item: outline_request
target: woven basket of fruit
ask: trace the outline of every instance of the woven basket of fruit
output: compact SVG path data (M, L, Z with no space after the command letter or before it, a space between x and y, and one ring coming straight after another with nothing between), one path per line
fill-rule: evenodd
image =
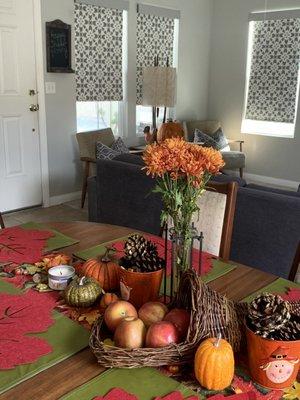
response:
M189 270L183 273L175 300L167 307L161 303L147 303L138 310L128 302L123 301L112 303L106 310L105 314L93 326L90 339L90 346L100 365L104 367L134 368L148 366L154 367L166 365L178 365L188 363L192 361L200 341L208 337L215 337L219 334L231 344L235 350L238 350L241 337L239 320L244 317L239 317L234 303L211 289L201 281L194 270ZM116 321L115 314L122 315L122 322ZM109 332L114 341L108 340ZM130 316L124 319L125 314Z

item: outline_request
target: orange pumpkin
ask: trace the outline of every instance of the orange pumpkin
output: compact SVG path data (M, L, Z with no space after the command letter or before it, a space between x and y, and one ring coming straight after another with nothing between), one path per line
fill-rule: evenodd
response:
M119 289L120 280L119 275L119 268L118 264L112 261L110 254L115 249L107 248L105 254L97 258L91 259L86 261L83 265L81 269L81 274L90 277L92 277L99 282L101 286L104 291L111 291Z
M204 387L210 390L217 390L215 391L223 390L231 384L234 374L234 354L231 345L219 335L218 338L210 338L203 341L198 348L195 356L194 367L195 375L200 384Z
M167 139L175 137L184 137L184 131L182 125L178 122L169 121L165 123L164 123L160 126L158 131L157 134L157 142L160 143Z
M100 301L100 310L103 311L112 303L119 300L119 298L116 294L112 293L105 293L102 297Z

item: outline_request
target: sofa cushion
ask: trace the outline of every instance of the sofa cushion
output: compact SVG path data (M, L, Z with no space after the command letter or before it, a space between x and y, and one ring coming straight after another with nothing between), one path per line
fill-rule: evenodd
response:
M131 164L144 166L144 162L141 156L140 155L132 154L119 154L121 155L117 155L114 159L115 161L119 161Z
M218 174L220 175L213 176L210 181L222 183L237 182L238 186L241 187L245 187L247 184L245 180L239 177L225 174Z
M240 168L244 168L245 166L245 154L241 152L237 151L221 151L223 159L225 163L225 165L224 169L228 169L230 170Z
M274 188L263 186L255 184L248 184L247 187L252 189L265 191L268 192L280 194L290 196L300 197L300 193L299 191L285 190Z
M207 134L198 129L195 129L194 136L194 143L203 143L203 146L208 147L212 147L218 150L225 150L229 151L230 147L228 146L228 142L225 135L224 134L222 128L218 128L215 132L211 134Z
M210 136L206 134L200 130L199 129L195 129L194 136L194 143L199 143L203 144L203 146L207 147L211 147L216 148L216 144L217 145L214 139Z

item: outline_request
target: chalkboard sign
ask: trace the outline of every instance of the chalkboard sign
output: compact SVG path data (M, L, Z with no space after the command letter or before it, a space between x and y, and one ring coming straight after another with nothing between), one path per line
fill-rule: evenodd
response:
M71 67L71 25L66 24L58 19L54 21L46 23L46 36L47 58L47 72L51 72L72 73L74 72Z

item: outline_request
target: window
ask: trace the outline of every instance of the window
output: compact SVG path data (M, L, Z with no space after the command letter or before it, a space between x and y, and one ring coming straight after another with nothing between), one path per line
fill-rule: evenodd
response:
M83 132L90 131L110 127L116 136L123 136L122 127L121 120L122 122L122 102L112 101L105 101L103 102L77 102L77 132Z
M300 12L287 11L287 12L255 13L250 15L249 39L246 86L245 107L242 128L242 133L249 133L283 137L294 137L295 124L297 112L299 89L300 35Z
M138 4L137 23L137 96L136 119L136 127L137 135L142 135L144 127L148 125L152 126L152 107L142 105L143 94L142 90L143 76L143 67L153 66L155 57L157 56L159 66L166 66L168 61L170 66L177 66L179 22L180 14L178 11L142 4ZM158 126L163 120L164 108L160 107L157 122ZM174 117L175 109L168 109L167 117Z

